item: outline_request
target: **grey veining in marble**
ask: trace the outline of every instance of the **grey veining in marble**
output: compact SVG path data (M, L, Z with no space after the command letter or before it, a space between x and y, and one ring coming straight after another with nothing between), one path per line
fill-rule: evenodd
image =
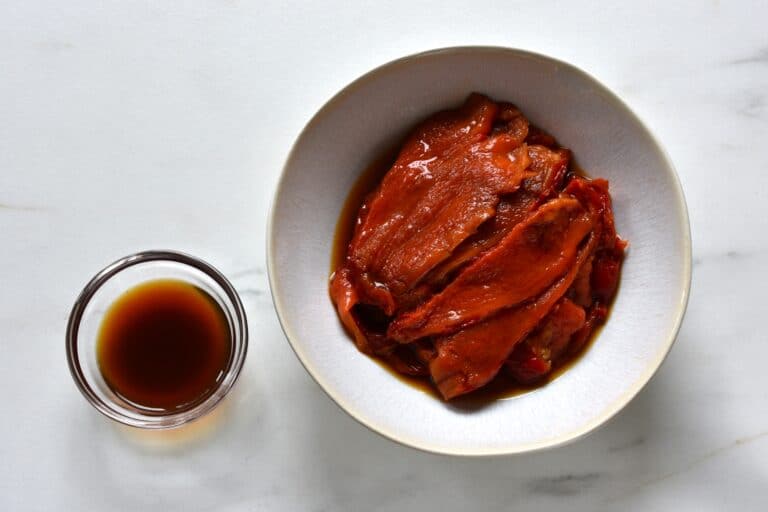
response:
M753 64L768 64L768 46L764 46L752 54L748 56L731 60L729 63L734 65Z
M0 378L4 400L0 434L0 510L375 511L430 510L567 510L678 511L765 510L768 491L768 340L764 327L768 245L768 3L756 1L595 5L589 2L488 2L468 9L466 2L318 3L197 0L181 3L72 0L68 2L8 0L0 3ZM286 343L274 315L263 266L266 213L283 160L302 126L327 98L362 73L393 58L430 48L466 44L515 46L552 55L583 67L624 98L663 142L680 174L691 216L695 264L690 306L677 343L656 377L622 413L593 435L561 449L512 458L460 459L428 455L398 446L366 430L340 411L308 377ZM64 364L63 333L69 307L84 283L105 263L136 250L165 247L194 253L219 267L242 293L251 328L251 348L241 382L215 415L184 431L148 434L121 429L101 417L80 398Z

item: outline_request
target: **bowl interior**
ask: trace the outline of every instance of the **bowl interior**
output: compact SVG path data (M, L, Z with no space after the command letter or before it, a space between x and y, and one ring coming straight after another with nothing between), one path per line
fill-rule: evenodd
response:
M404 444L435 452L471 455L516 453L560 444L584 435L610 418L640 390L662 362L673 341L684 311L690 279L690 236L684 201L674 170L656 141L625 105L594 79L574 67L546 57L515 50L495 48L457 48L425 53L392 62L363 76L327 103L314 117L298 139L287 162L273 207L269 238L268 264L275 306L288 339L307 370L340 406L369 428ZM380 153L398 142L415 123L434 112L459 105L472 90L516 104L533 123L550 132L574 152L576 160L590 175L610 180L618 232L630 242L619 291L608 322L584 357L564 374L540 389L470 411L450 406L398 380L372 360L357 351L338 320L326 290L335 225L346 197L357 177Z

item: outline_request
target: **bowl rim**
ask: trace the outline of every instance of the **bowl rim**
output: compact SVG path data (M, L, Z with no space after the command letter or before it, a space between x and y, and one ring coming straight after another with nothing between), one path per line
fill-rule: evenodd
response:
M433 454L472 457L502 456L536 452L565 445L583 438L606 424L622 410L651 380L663 363L676 340L685 315L690 294L692 275L692 254L691 231L687 205L677 171L665 148L642 120L620 97L589 73L572 64L547 55L517 48L498 46L470 45L438 48L408 55L386 62L364 73L344 87L323 104L304 126L292 144L280 173L269 211L266 235L266 250L267 272L273 304L282 330L294 353L304 368L317 384L338 407L371 431L398 444ZM653 143L663 159L668 174L672 181L679 210L679 221L684 230L683 249L683 282L673 323L665 344L648 364L640 377L629 386L628 390L600 413L577 429L545 440L522 444L508 449L469 449L437 447L400 436L396 433L380 429L368 422L365 416L348 404L328 387L319 373L314 370L298 343L294 342L294 336L282 310L280 284L275 274L275 211L284 186L286 173L294 160L297 147L307 133L316 124L343 99L365 83L376 78L382 71L441 54L459 54L468 52L483 54L513 54L517 57L546 61L583 77L619 109L635 121Z

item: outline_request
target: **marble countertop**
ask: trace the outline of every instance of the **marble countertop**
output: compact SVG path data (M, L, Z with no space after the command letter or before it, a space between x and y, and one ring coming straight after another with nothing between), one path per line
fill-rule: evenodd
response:
M331 2L324 4L232 0L169 2L6 1L0 3L0 380L4 401L0 432L0 510L375 511L430 510L574 510L765 510L768 488L768 342L758 321L767 312L757 293L768 281L762 265L768 250L768 43L766 2L667 2L633 7L585 2L487 2L470 7L466 2ZM430 455L394 444L366 430L335 406L306 374L285 341L272 308L265 271L264 242L268 206L286 153L305 122L335 92L368 69L397 57L432 48L467 44L513 46L552 55L587 70L626 100L663 142L679 172L690 210L694 251L694 276L689 308L679 339L656 377L622 413L587 439L550 451L510 458L464 459ZM72 384L63 353L66 316L79 290L97 269L120 256L146 248L171 248L199 255L229 275L244 298L251 326L251 350L237 389L214 415L183 430L150 434L117 427L90 407Z

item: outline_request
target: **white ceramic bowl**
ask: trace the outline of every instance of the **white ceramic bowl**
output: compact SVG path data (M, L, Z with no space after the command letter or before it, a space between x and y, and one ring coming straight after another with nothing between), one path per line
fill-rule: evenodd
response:
M268 234L268 269L275 307L287 337L305 368L336 403L361 423L392 440L430 452L460 455L495 455L519 453L556 446L580 438L610 419L638 393L662 363L677 334L686 306L691 276L690 234L685 202L673 166L650 132L622 101L588 74L566 63L524 51L503 48L471 47L431 51L397 60L367 73L332 98L309 122L292 148L275 196ZM470 411L455 408L400 381L357 349L340 324L328 295L328 278L334 230L347 194L362 170L385 149L399 141L416 122L437 111L459 105L472 90L517 104L533 123L553 133L591 175L610 179L618 232L631 243L610 318L593 345L575 365L552 382L532 392Z

